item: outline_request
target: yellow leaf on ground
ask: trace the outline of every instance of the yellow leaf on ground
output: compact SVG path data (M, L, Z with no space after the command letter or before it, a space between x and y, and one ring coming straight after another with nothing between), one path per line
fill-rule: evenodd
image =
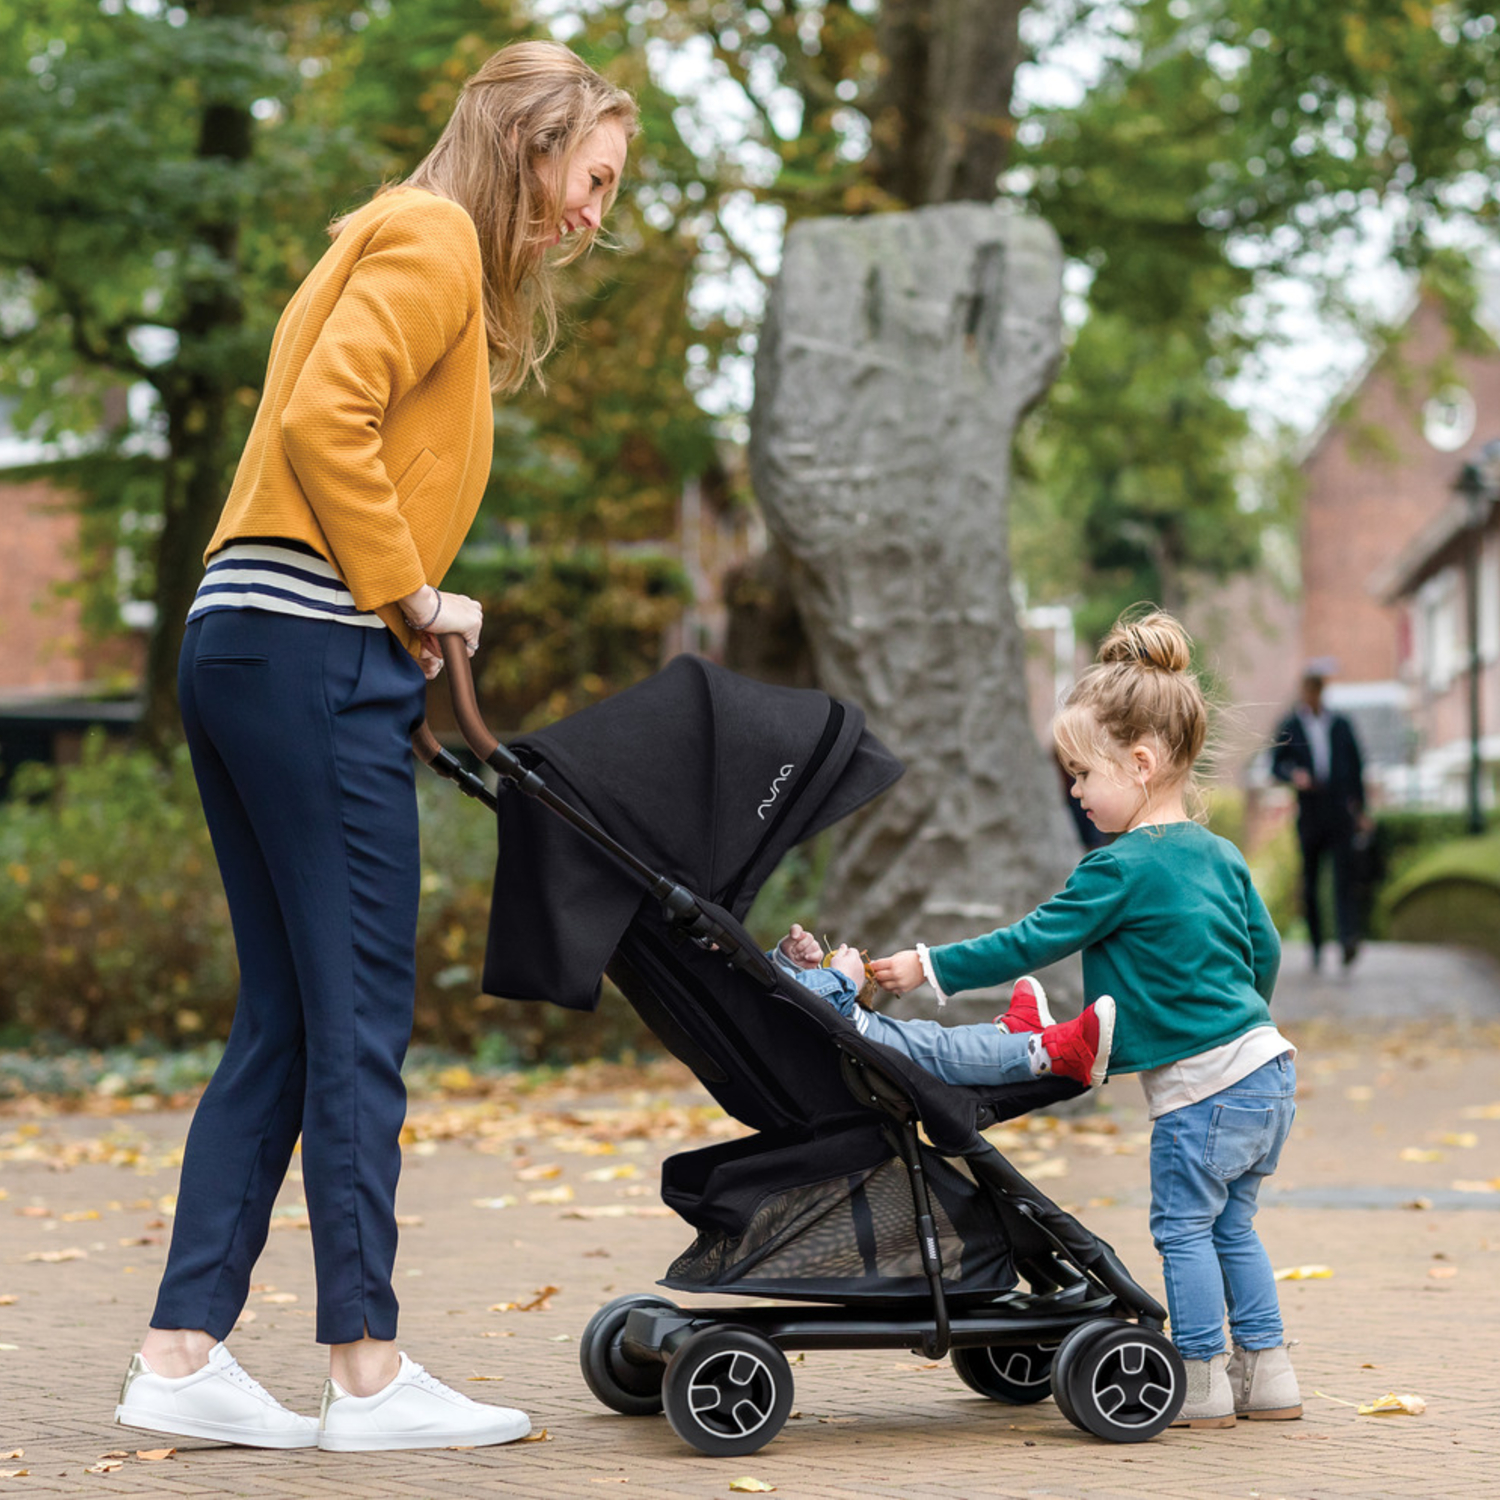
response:
M775 1492L776 1486L754 1477L741 1477L730 1482L729 1490L733 1492L766 1493Z
M586 1181L596 1182L632 1179L640 1174L633 1163L620 1163L583 1173Z
M572 1202L575 1196L573 1188L566 1183L553 1188L532 1190L526 1194L528 1202L539 1205L558 1205Z
M1451 1266L1434 1266L1429 1268L1427 1274L1430 1279L1450 1279L1457 1276L1458 1268Z
M1426 1411L1426 1401L1421 1397L1411 1393L1400 1394L1391 1392L1368 1404L1360 1405L1357 1409L1359 1415L1410 1414L1419 1416Z
M1500 1191L1500 1177L1487 1180L1478 1180L1466 1179L1456 1180L1451 1183L1451 1189L1456 1192L1471 1193L1490 1193Z
M519 1181L540 1181L554 1179L562 1175L562 1167L555 1163L540 1163L518 1169L515 1175Z
M1439 1140L1442 1145L1463 1149L1474 1148L1478 1143L1478 1136L1473 1132L1447 1132L1440 1136Z
M480 1208L493 1209L501 1209L516 1206L519 1200L513 1195L507 1194L496 1197L471 1200L472 1206Z
M30 1469L20 1469L16 1470L0 1470L0 1479L10 1479L22 1477L28 1477L30 1473Z
M17 1296L13 1294L4 1294L0 1296L0 1306L7 1306L16 1304L18 1300Z
M575 1207L562 1214L561 1218L587 1220L630 1217L674 1217L674 1211L664 1205L641 1205L612 1204L604 1205Z
M173 1447L149 1450L138 1450L135 1455L137 1459L147 1462L157 1462L166 1460L175 1456L177 1450Z
M24 1457L24 1449L20 1448L3 1453L0 1453L0 1462L17 1460Z
M1318 1264L1310 1264L1281 1269L1274 1272L1274 1278L1278 1281L1297 1281L1313 1279L1332 1279L1334 1272L1330 1266Z
M84 1473L93 1473L104 1474L113 1473L123 1467L123 1462L118 1460L108 1460L97 1463L84 1469Z
M471 1382L497 1382L505 1380L506 1377L502 1375L472 1375L466 1378Z
M299 1299L298 1294L287 1292L272 1292L262 1296L261 1301L267 1304L282 1305L298 1303Z
M1491 1120L1500 1120L1500 1101L1484 1106L1474 1106L1464 1109L1462 1113L1464 1118L1468 1119Z
M79 1247L71 1247L54 1251L34 1251L25 1255L24 1260L28 1262L59 1263L79 1260L88 1258L87 1251Z
M550 1435L547 1428L544 1428L530 1433L519 1441L525 1443L530 1443L550 1441Z
M1437 1149L1413 1147L1406 1147L1398 1154L1401 1161L1430 1163L1444 1160L1446 1153Z

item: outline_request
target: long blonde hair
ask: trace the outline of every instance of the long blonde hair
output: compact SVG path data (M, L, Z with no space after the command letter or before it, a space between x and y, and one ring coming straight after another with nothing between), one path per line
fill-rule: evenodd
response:
M549 40L514 42L491 55L465 84L450 119L433 148L404 180L385 184L380 193L404 186L424 189L462 205L477 226L483 269L483 306L493 389L514 392L535 374L556 340L558 320L550 270L574 261L590 248L597 232L584 228L571 237L569 249L559 257L544 258L538 246L561 221L569 167L579 146L605 121L618 121L628 141L638 130L637 108L631 96L602 77L566 46ZM345 215L329 227L336 237L351 216Z
M1154 741L1169 783L1184 782L1186 791L1192 792L1192 774L1208 735L1208 706L1196 675L1191 669L1191 643L1186 631L1172 615L1146 607L1146 613L1121 615L1100 646L1095 662L1081 674L1053 724L1054 741L1066 769L1119 762L1122 752L1142 741Z

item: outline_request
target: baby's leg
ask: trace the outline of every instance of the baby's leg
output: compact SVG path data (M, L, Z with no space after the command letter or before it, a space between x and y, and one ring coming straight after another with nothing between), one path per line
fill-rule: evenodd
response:
M848 1010L840 1006L865 1036L905 1054L943 1082L959 1085L990 1085L1029 1082L1036 1074L1031 1061L1032 1037L1024 1034L1012 1035L991 1022L947 1027L929 1020L898 1020L858 1008L850 997Z

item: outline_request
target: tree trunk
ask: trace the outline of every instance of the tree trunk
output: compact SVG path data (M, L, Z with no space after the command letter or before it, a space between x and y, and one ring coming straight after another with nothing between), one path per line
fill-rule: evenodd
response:
M877 951L971 936L1017 919L1065 879L1071 837L1056 778L1030 726L1021 633L1011 598L1007 527L1008 458L1015 423L1049 384L1061 352L1060 248L1046 225L995 206L959 204L855 220L808 220L793 227L760 338L751 437L751 475L769 523L791 560L792 584L822 687L864 706L872 728L908 766L894 790L840 828L817 921L825 931Z
M164 374L161 385L168 421L168 456L163 498L163 526L157 550L154 596L155 621L148 649L140 735L145 744L159 752L180 737L176 684L176 667L188 608L202 573L202 554L214 530L223 500L229 456L227 452L229 400L240 379L228 345L243 322L243 305L238 288L239 225L236 219L204 216L196 238L222 270L191 287L178 327L179 351L171 371ZM250 158L253 142L250 110L233 103L210 102L204 106L200 124L198 158L223 161L226 173Z
M1014 129L1009 104L1020 48L1018 22L1026 0L882 0L876 32L884 69L871 106L872 131L871 176L879 187L909 206L961 201L992 202L997 195L997 180L1007 161Z

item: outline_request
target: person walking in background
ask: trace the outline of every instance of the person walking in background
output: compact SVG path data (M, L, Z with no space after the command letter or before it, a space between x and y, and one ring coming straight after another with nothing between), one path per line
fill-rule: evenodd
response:
M423 716L425 682L440 669L439 635L462 635L472 656L483 624L477 601L437 589L466 535L491 474L494 390L515 392L536 372L556 329L548 271L586 251L618 189L636 119L634 102L558 43L525 41L497 51L466 84L440 140L411 174L331 225L332 244L288 304L275 333L262 400L190 610L178 677L184 727L233 922L240 972L239 998L225 1054L196 1112L185 1147L172 1241L150 1326L126 1376L115 1418L122 1426L264 1447L366 1450L486 1445L524 1437L530 1425L523 1411L477 1403L432 1378L397 1348L395 1196L406 1098L401 1073L413 1019L420 857L410 735ZM241 1313L298 1136L318 1287L316 1340L331 1347L321 1420L289 1411L248 1375L224 1345Z
M1293 787L1297 798L1297 832L1302 868L1302 909L1308 929L1312 966L1318 968L1325 934L1320 899L1321 874L1326 860L1332 865L1335 927L1344 966L1354 963L1360 943L1359 899L1355 863L1355 838L1366 826L1362 755L1350 720L1326 707L1323 688L1334 667L1326 658L1310 662L1303 675L1299 701L1277 729L1269 767L1274 778Z

